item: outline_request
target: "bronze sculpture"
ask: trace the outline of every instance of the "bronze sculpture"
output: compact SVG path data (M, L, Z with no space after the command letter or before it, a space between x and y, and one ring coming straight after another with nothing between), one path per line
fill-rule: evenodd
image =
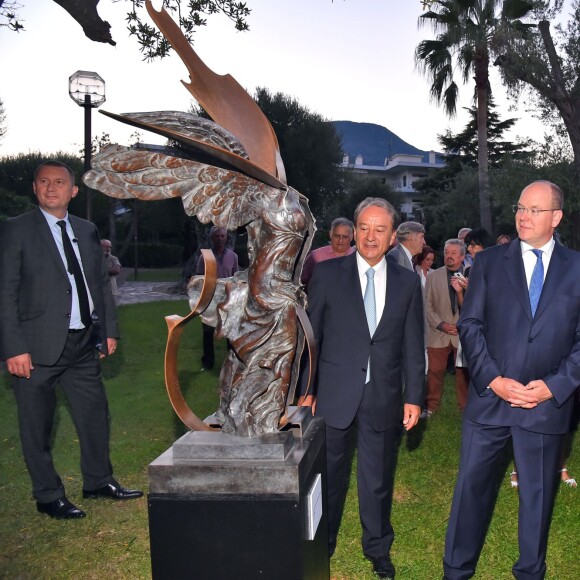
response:
M195 276L188 289L193 310L203 310L203 321L216 327L216 336L228 338L232 346L220 373L220 406L217 416L223 432L244 436L252 436L277 431L288 396L293 397L301 351L299 316L304 321L305 296L300 286L299 276L315 230L313 217L305 197L287 185L274 131L255 103L232 77L214 75L196 55L165 11L156 12L148 2L147 7L152 17L184 61L190 72L191 83L185 85L217 123L190 114L170 111L119 115L106 114L124 122L167 136L175 146L165 148L108 146L93 159L92 169L83 178L87 185L112 197L150 200L181 196L186 214L197 216L200 221L231 229L245 226L248 233L249 268L231 278L218 281L209 305L207 294L202 301L204 278ZM194 421L186 422L192 429L205 428Z

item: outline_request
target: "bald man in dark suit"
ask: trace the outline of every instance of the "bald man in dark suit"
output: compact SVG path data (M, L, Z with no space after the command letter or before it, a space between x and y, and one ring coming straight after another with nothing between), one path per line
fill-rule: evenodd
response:
M464 412L460 466L447 532L444 560L444 578L451 580L470 579L474 574L505 466L502 461L506 446L512 445L519 478L519 558L512 568L513 575L520 580L542 580L545 576L548 535L559 474L563 439L570 427L575 395L580 379L580 255L556 243L553 235L562 218L563 195L559 187L547 181L537 181L525 188L514 208L518 238L509 244L498 245L479 253L473 265L458 325L459 333L471 376L467 405ZM569 570L556 570L553 577L565 577Z

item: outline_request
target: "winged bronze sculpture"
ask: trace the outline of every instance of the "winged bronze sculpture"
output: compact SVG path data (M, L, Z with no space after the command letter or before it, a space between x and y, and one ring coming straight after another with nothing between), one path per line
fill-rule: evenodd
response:
M181 197L185 211L202 221L232 230L245 225L248 235L249 268L230 278L209 282L211 268L206 269L206 277L195 276L187 287L193 315L200 313L204 322L216 327L216 336L229 339L231 347L220 373L220 406L216 416L223 432L244 436L254 436L275 431L288 420L287 401L294 396L302 347L302 326L307 325L304 294L299 281L303 261L309 249L315 228L307 199L287 184L277 140L272 127L255 102L231 76L218 76L204 65L165 10L155 11L148 0L146 9L189 69L190 83L183 83L214 121L188 113L169 111L107 115L123 122L167 137L173 145L165 148L109 145L93 158L92 169L82 178L88 186L114 198L149 200ZM171 401L181 419L192 429L211 429L189 410L177 385L176 353L179 331L172 339L171 331L182 328L187 319L169 317L170 336L166 358L166 378Z

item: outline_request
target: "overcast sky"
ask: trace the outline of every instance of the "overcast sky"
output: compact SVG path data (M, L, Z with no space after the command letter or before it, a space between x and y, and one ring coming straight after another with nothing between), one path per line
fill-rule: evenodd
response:
M434 37L430 28L418 29L417 19L422 12L420 0L246 0L252 12L249 18L250 32L239 33L225 17L211 16L207 27L195 34L194 48L207 65L219 74L230 74L251 93L258 86L292 95L303 105L329 119L375 123L386 127L411 144L425 150L438 149L437 136L448 128L458 132L468 120L462 110L456 120L450 120L439 107L429 102L428 82L415 68L414 50L420 40ZM110 22L117 47L95 43L86 38L80 27L61 7L49 0L22 0L21 16L26 30L17 34L0 27L0 91L7 117L8 133L0 144L0 156L32 151L48 153L60 150L75 153L81 149L84 137L83 110L68 96L68 77L78 70L97 71L106 82L106 102L101 108L115 113L162 110L187 110L192 99L179 80L188 80L187 72L177 55L150 64L143 61L136 42L126 31L124 17L130 4L125 1L100 0L99 9L102 18ZM520 106L518 112L510 112L500 82L495 78L493 87L502 117L515 116L521 118L511 136L530 136L540 141L545 129ZM126 144L134 130L93 111L93 135L109 133L113 141ZM472 86L460 88L463 107L471 104ZM144 142L160 142L158 138L144 134Z

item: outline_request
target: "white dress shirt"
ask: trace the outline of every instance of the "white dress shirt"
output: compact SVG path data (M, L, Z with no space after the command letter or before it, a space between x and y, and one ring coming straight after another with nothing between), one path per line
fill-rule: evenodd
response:
M69 325L69 329L82 329L84 326L81 320L79 302L76 284L73 274L69 273L67 269L67 272L72 289L72 298L71 313ZM47 221L66 270L67 268L67 261L62 240L62 231L57 222L61 220L39 208ZM87 284L79 248L67 214L62 218L66 223L66 230L72 243L73 249L77 257L81 269L87 290L90 311L93 312L94 308L94 304Z
M537 261L537 257L532 250L537 248L535 248L523 241L520 241L521 248L528 289L530 285L532 274ZM544 281L547 274L550 261L553 252L555 241L553 238L546 244L538 249L542 251L542 261L544 269Z

